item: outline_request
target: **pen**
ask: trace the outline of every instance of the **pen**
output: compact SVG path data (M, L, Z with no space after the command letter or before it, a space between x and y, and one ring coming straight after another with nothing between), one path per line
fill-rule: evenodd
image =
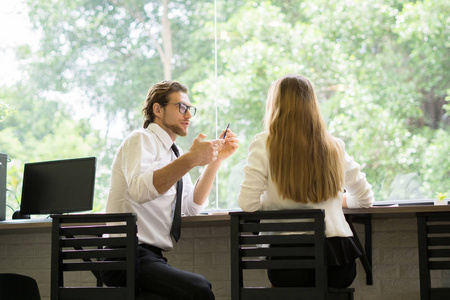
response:
M230 124L229 122L225 130L223 138L224 140L226 137L228 127L229 129Z

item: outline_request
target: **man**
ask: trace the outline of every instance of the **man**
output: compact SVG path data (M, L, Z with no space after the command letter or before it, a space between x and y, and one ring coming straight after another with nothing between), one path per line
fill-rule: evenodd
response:
M208 203L208 196L214 180L222 161L234 153L238 147L238 140L236 135L228 129L224 140L224 130L218 139L206 141L204 134L199 134L188 151L183 154L174 143L178 136L187 136L190 120L197 111L189 101L187 87L175 81L163 81L156 84L149 90L143 111L145 118L143 127L131 133L122 143L118 149L112 165L111 185L106 208L106 212L135 212L138 218L138 250L139 266L137 275L137 284L140 289L149 291L166 299L214 299L210 284L203 276L179 270L167 264L167 260L161 253L173 249L173 242L179 238L179 228L177 234L176 216L180 214L176 209L177 193L181 195L181 213L188 215L197 215ZM194 167L207 165L194 186L188 172ZM107 285L121 284L122 278L116 274L110 273L103 277ZM182 192L177 192L178 182L182 178Z

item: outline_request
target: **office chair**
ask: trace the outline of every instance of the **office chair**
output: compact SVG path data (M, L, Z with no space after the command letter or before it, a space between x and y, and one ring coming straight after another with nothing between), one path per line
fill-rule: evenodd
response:
M7 273L2 273L4 274L0 274L0 299L17 300L41 300L38 286L36 282L33 278L24 275Z
M231 212L231 294L233 300L242 299L331 299L335 300L342 299L353 299L354 289L340 289L328 288L327 280L326 249L324 214L322 210L315 209L313 210L296 210L245 212ZM309 287L290 287L254 286L245 276L246 272L253 269L315 269L315 286Z
M51 275L51 300L97 300L101 299L116 300L135 300L135 271L137 236L136 215L131 213L121 214L90 214L68 215L53 215L52 228ZM97 286L92 287L78 286L66 286L64 275L74 271L91 271L97 279ZM125 287L104 287L100 278L100 272L106 270L121 270L126 271L127 282ZM103 261L102 258L114 258L118 261Z
M450 299L450 286L444 287L432 287L431 277L430 275L432 270L445 270L450 271L450 212L437 212L433 213L417 213L418 244L419 254L420 291L421 300Z

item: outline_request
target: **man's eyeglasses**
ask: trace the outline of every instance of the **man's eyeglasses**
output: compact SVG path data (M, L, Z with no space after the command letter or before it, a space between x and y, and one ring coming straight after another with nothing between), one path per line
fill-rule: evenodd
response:
M166 103L161 106L164 106L170 104L174 105L178 105L179 111L181 114L185 114L189 109L190 114L193 116L195 116L197 108L193 106L189 106L181 102L177 102L179 103Z

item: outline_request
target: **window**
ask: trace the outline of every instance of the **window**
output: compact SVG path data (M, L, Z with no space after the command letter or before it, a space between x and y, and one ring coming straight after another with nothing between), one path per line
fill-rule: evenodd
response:
M7 152L12 161L8 166L8 204L18 208L16 198L20 199L21 170L23 162L92 155L99 157L95 210L102 210L106 200L110 165L117 146L127 133L142 125L141 109L148 89L157 81L168 78L180 81L189 87L191 101L198 109L187 138L180 138L177 142L185 151L200 132L214 139L229 122L241 141L239 151L223 164L210 197L210 209L237 207L237 196L250 141L261 130L266 94L271 82L288 73L301 73L314 82L329 131L346 142L346 149L361 165L374 189L377 201L400 199L431 199L438 192L447 192L450 185L450 107L449 100L450 64L448 42L450 31L447 20L448 1L428 0L409 2L398 0L353 1L349 0L233 1L217 0L165 1L141 0L69 1L62 0L47 2L30 0L22 2L11 1L4 13L21 17L30 25L29 38L16 43L11 40L1 54L16 62L17 79L2 77L0 101L13 109L13 114L0 123L0 152ZM195 181L202 168L196 168L190 173ZM2 26L2 35L6 35L14 26Z

